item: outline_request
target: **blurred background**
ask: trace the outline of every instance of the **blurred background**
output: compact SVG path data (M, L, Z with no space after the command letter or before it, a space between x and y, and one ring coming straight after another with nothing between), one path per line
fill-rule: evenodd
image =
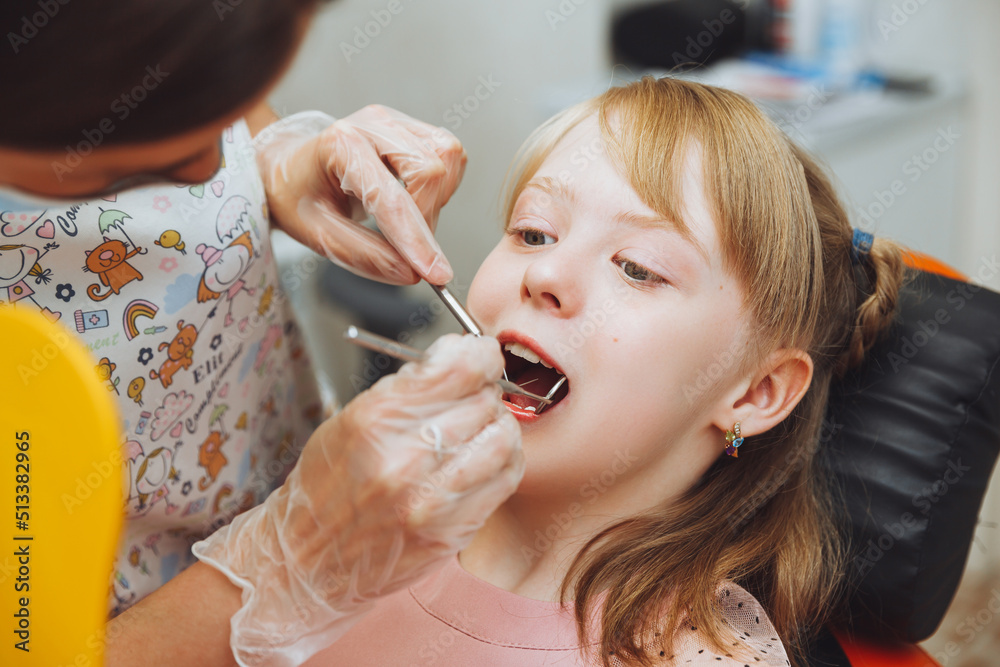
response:
M622 0L508 0L498 3L451 0L343 0L323 9L293 67L270 100L280 115L316 108L341 118L371 102L387 105L457 134L470 156L462 187L441 214L437 236L456 272L455 291L463 296L479 264L500 237L500 188L517 147L535 127L558 110L644 74L672 72L743 91L754 98L794 138L818 154L831 168L856 226L931 254L993 289L1000 288L1000 86L1000 3L995 0L680 0L653 3ZM315 357L343 402L392 367L388 359L365 355L340 341L343 329L353 322L395 337L405 333L419 348L456 327L427 286L384 288L358 283L286 238L275 241ZM996 522L1000 512L1000 490L990 490L965 578L948 616L925 647L944 666L1000 665L1000 619L979 612L1000 608L1000 542Z

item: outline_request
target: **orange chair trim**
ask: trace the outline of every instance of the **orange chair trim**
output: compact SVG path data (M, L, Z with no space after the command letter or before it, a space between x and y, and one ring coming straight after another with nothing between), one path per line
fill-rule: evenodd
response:
M933 257L921 252L910 250L904 250L902 254L904 262L909 267L961 281L968 282L968 277L950 266Z
M875 644L838 632L833 633L850 661L851 667L940 667L939 663L917 645L905 644L899 644L888 646Z

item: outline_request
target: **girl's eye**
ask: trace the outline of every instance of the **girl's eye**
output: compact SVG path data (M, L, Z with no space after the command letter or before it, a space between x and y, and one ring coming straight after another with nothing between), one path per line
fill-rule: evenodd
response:
M525 243L530 246L537 246L555 243L555 239L554 237L536 229L522 229L517 232L522 238Z
M619 258L616 262L625 274L631 281L651 285L666 283L665 279L633 261Z

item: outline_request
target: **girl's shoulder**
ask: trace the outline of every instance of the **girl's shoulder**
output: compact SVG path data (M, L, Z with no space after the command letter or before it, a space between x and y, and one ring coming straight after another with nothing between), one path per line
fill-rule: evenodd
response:
M691 667L703 666L724 667L764 666L787 667L790 663L780 638L763 607L753 595L735 582L723 581L716 587L717 608L724 624L732 631L731 646L721 652L709 640L706 634L695 625L688 623L682 626L675 637L671 656L659 650L659 661L653 664L666 666Z

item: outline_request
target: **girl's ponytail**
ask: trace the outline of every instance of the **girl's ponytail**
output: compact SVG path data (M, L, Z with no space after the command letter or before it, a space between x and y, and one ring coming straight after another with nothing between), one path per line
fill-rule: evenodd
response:
M904 279L904 264L900 247L890 240L876 238L868 254L860 254L854 269L858 292L858 304L841 371L854 367L860 363L870 348L888 331L895 317L900 288Z

